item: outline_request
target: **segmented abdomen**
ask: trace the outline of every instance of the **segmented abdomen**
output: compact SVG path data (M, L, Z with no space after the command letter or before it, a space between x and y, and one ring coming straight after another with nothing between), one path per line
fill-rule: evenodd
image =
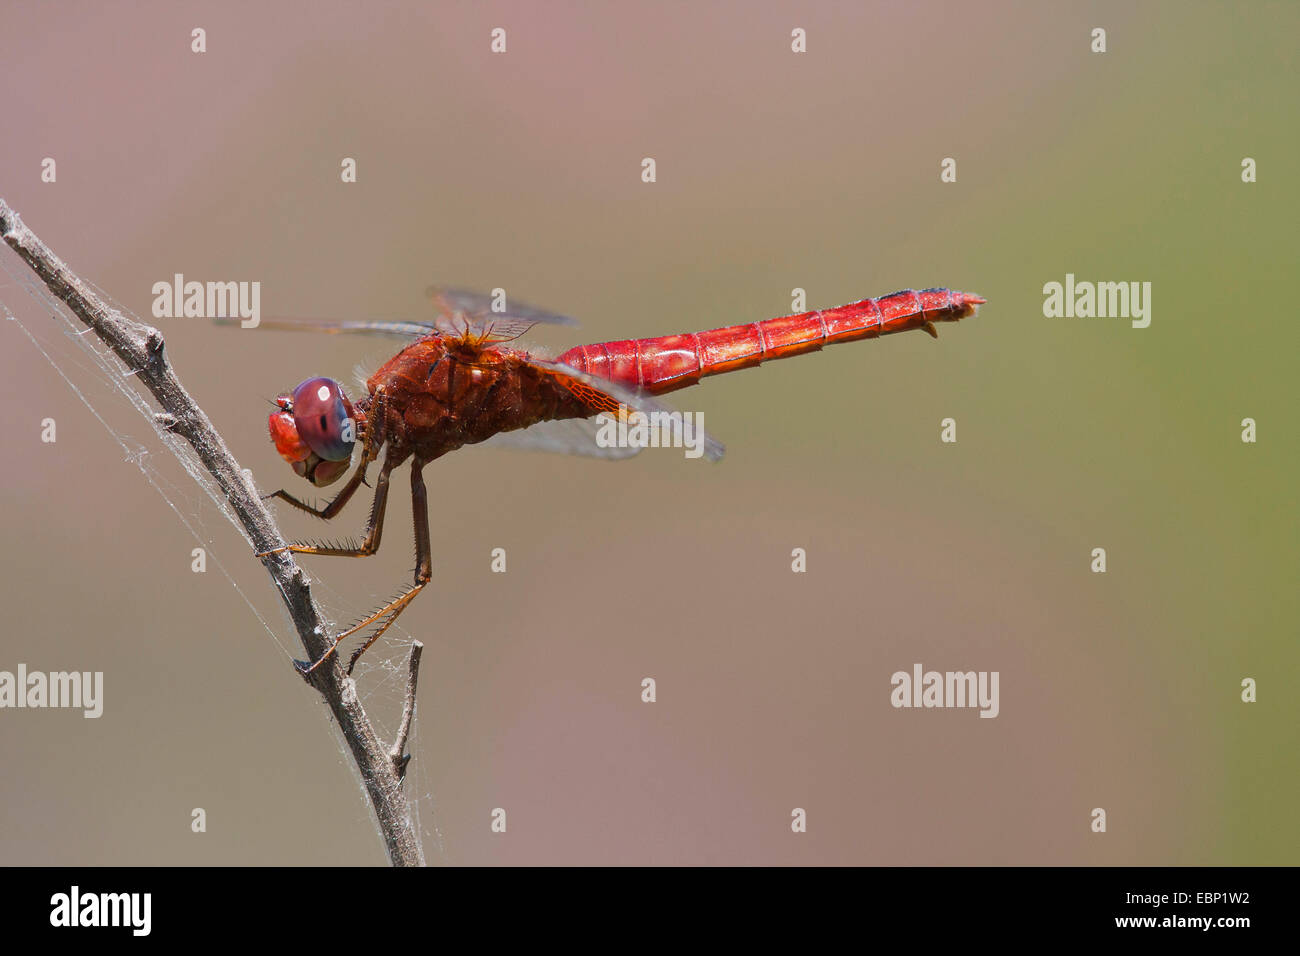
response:
M771 359L783 358L819 349L826 345L923 328L936 336L933 322L958 320L974 314L976 306L986 301L977 295L944 289L903 291L838 307L695 333L600 343L576 347L561 355L558 360L583 371L657 394L691 386L706 376L754 366Z

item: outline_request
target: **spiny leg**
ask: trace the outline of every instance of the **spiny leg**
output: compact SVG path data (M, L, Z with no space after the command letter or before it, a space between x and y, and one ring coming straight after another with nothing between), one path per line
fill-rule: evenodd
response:
M298 509L327 520L337 515L349 501L365 479L365 472L369 463L364 457L347 483L336 498L323 508L317 508L304 502L282 489L264 497L263 501L278 498Z
M352 629L349 634L385 615L389 615L382 625L350 658L347 671L350 676L359 657L376 642L430 580L432 575L431 542L428 515L427 495L422 476L423 461L414 460L411 469L411 482L414 532L416 543L417 566L415 570L413 585L385 608L375 614L366 622Z
M355 548L320 545L305 543L288 545L288 549L295 553L356 557L373 555L378 549L381 541L391 471L398 461L390 457L386 457L376 483L375 495L365 537L360 546ZM370 625L392 609L392 603L337 636L331 646L314 662L309 665L303 661L294 661L295 666L304 677L309 675L334 652L341 641Z
M347 547L307 542L298 542L287 545L287 550L293 553L354 557L369 556L377 552L381 541L391 471L397 463L390 456L385 459L377 478L370 516L367 523L365 535L360 545Z

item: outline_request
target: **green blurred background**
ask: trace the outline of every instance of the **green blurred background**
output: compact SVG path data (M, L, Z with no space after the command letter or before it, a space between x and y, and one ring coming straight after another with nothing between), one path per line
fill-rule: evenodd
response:
M327 317L419 317L428 282L495 288L582 319L576 339L549 329L536 340L550 346L706 328L787 313L795 286L820 308L902 288L944 285L987 296L978 318L926 335L894 336L715 380L679 396L729 447L717 467L658 451L618 464L468 448L430 466L436 579L360 673L361 697L385 729L397 723L405 642L426 642L410 782L431 863L1293 864L1297 863L1296 432L1294 414L1298 6L1292 3L998 4L18 4L0 10L5 83L0 192L68 263L148 321L156 280L260 280L264 312ZM2 299L116 430L137 440L192 534L14 323L0 323L5 469L0 669L105 671L105 713L0 711L0 863L384 863L370 812L324 708L287 665L300 648L245 543L18 283L5 274ZM223 330L197 320L158 320L180 376L264 490L296 486L265 436L266 399L314 374L343 379L396 349L379 340ZM410 580L409 505L400 473L381 554L364 562L303 558L332 614L345 623ZM1001 715L891 709L889 676L913 666L1001 672ZM1042 286L1069 273L1086 280L1152 282L1153 321L1044 318ZM190 550L200 543L227 569L239 590L216 568L192 574ZM309 536L319 525L279 509L286 535ZM355 534L366 512L356 505L330 531ZM489 53L491 28L507 29L508 54ZM790 573L791 548L808 549L808 574ZM1107 548L1109 573L1089 573L1092 548ZM338 182L344 156L357 158L359 183ZM791 808L808 810L809 833L789 832ZM1108 810L1108 833L1089 832L1091 808ZM639 702L644 676L658 680L658 704ZM658 183L640 183L642 157L658 160ZM1240 703L1242 678L1259 681L1259 702ZM492 808L508 810L508 833L489 832ZM944 417L957 419L958 444L939 443ZM808 53L789 52L792 28L807 29ZM1240 442L1242 418L1258 421L1258 444ZM489 573L494 547L507 549L508 573ZM207 810L208 832L190 833L191 808ZM45 156L58 160L58 183L39 181ZM190 53L192 28L206 29L208 53ZM1106 29L1108 53L1090 53L1092 28ZM957 159L957 183L939 182L944 157ZM1240 182L1245 156L1258 161L1258 183ZM58 442L39 441L45 417L58 421Z

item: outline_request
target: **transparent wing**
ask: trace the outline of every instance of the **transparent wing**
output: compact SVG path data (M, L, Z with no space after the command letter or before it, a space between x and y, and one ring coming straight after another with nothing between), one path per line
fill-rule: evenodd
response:
M260 320L258 327L281 331L308 331L329 334L352 333L370 334L419 339L435 333L487 342L509 341L519 337L538 324L577 326L577 321L570 317L550 312L507 298L502 301L490 294L432 285L426 292L438 314L428 320L342 320L285 316L266 317ZM218 325L231 326L240 324L239 318L219 318L214 320ZM500 303L504 306L503 311L494 311L494 306Z
M425 292L441 315L434 321L438 329L446 334L489 342L507 341L520 337L536 324L560 325L572 327L578 324L573 318L533 307L506 295L500 296L440 286L432 286Z
M588 374L566 364L530 356L528 361L535 369L554 378L589 407L593 416L603 413L616 417L626 412L635 411L650 416L665 416L680 417L681 413L652 396L609 380ZM693 438L700 441L703 457L710 461L720 460L725 452L725 446L702 429ZM597 429L593 428L592 439L594 444ZM610 450L601 448L601 453Z
M600 424L596 418L545 421L524 429L499 433L481 444L484 446L507 449L544 452L591 457L609 460L619 460L635 456L641 449L634 447L603 447L597 440L597 434Z
M443 331L432 321L426 323L407 321L361 320L336 320L277 316L262 318L257 327L279 331L312 332L329 334L352 333L373 334L418 339ZM217 325L230 326L238 325L241 320L219 318L213 320Z
M444 313L460 312L490 315L494 317L521 320L533 324L551 324L577 327L578 323L574 318L540 309L522 302L508 295L502 297L502 309L497 311L498 298L490 294L436 285L431 287L425 292Z

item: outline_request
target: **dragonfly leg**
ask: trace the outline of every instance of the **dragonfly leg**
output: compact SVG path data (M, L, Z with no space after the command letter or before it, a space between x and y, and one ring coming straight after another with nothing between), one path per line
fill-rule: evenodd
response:
M417 551L417 564L413 584L389 603L338 636L331 647L315 662L308 666L303 662L294 662L305 678L332 654L340 642L378 621L381 625L350 658L346 673L350 675L359 657L376 642L430 580L432 575L431 543L428 519L427 495L422 476L423 461L412 463L411 478L414 526ZM386 492L388 467L385 461L386 468L380 479Z
M415 460L411 468L411 483L414 531L416 542L417 566L414 573L414 584L388 606L392 611L383 624L350 658L347 671L350 676L359 657L372 646L431 579L432 573L431 542L428 515L427 495L421 472L425 462Z
M390 458L386 458L376 482L374 499L364 538L359 546L351 545L347 546L297 542L288 545L287 550L294 553L352 557L370 556L377 552L380 545L386 508L390 474L396 463Z
M368 463L364 458L337 497L323 508L317 508L302 501L282 489L264 497L263 501L278 498L298 509L327 520L338 514L365 480L365 473Z

